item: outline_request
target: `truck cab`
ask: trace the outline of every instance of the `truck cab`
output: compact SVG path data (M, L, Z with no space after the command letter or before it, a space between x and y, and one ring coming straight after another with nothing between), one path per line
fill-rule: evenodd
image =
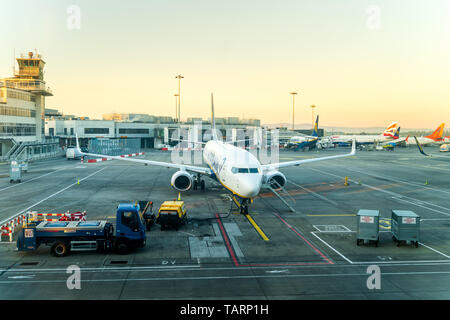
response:
M185 224L187 220L187 212L183 201L177 200L172 201L165 201L159 209L156 219L156 223L160 224L162 230L168 227L173 227L178 230L178 228L181 224Z
M116 222L116 248L119 253L123 253L132 248L145 247L146 238L145 233L145 223L139 214L140 210L139 204L125 203L119 205L117 209Z

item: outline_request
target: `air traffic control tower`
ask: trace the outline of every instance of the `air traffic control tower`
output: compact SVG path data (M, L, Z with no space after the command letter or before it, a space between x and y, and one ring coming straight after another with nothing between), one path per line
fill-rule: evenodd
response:
M45 63L40 54L33 52L28 53L17 58L18 69L14 67L14 77L0 78L0 160L5 161L25 153L31 156L44 153L47 150L56 150L54 145L49 146L45 135L45 97L53 95L44 80L44 71ZM24 150L25 143L27 150Z
M19 69L14 71L14 77L8 78L0 79L0 86L10 90L11 92L4 97L7 98L9 97L15 100L22 100L34 102L33 114L35 119L35 140L40 141L43 139L45 132L44 113L45 115L45 97L53 95L44 80L44 71L45 63L40 54L30 52L26 55L22 55L16 59ZM18 108L23 107L27 107L17 105Z

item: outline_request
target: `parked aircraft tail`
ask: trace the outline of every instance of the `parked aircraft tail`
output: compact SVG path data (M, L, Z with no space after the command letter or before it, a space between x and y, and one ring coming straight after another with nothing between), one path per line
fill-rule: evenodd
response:
M395 137L395 136L398 130L398 124L397 122L393 122L387 127L383 133L383 136L390 137L396 138Z
M445 123L443 123L430 135L426 136L426 138L433 139L431 140L438 141L442 140L443 133L444 131Z
M318 137L319 136L318 131L318 125L319 119L319 115L317 115L315 123L311 136L316 137Z

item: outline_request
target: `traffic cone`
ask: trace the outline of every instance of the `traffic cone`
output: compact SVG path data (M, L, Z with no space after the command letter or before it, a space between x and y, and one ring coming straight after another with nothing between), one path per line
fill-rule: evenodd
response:
M344 180L344 185L347 186L349 185L348 180L348 176L346 176Z

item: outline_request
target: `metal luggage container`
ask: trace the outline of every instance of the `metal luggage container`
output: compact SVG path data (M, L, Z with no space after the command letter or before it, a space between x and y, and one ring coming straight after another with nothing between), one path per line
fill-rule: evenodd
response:
M360 245L361 242L368 243L373 242L377 248L379 241L379 210L372 210L360 209L357 214L357 233L356 237L357 239L356 244Z
M393 236L393 240L396 242L398 247L402 242L410 243L415 245L415 247L419 247L418 246L420 231L420 216L411 211L401 210L392 210L392 214L391 231Z
M15 182L21 182L22 170L20 164L16 161L11 161L10 168L10 183Z

